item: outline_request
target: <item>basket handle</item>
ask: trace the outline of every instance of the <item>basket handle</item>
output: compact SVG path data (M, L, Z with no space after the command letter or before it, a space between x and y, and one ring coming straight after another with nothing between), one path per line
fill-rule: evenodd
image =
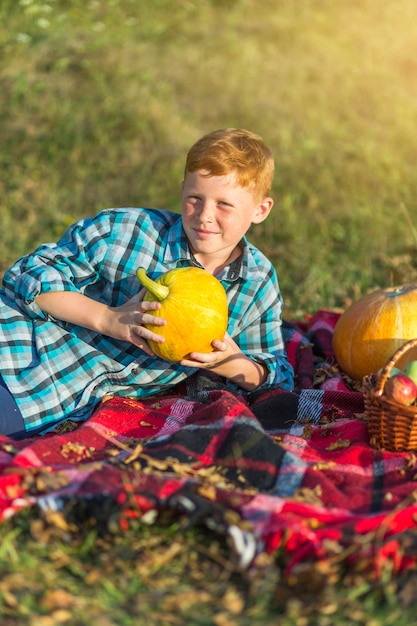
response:
M383 393L384 387L387 380L393 368L396 364L399 359L410 349L417 346L417 339L412 339L403 344L392 356L387 363L383 369L380 377L376 385L374 395L379 398Z

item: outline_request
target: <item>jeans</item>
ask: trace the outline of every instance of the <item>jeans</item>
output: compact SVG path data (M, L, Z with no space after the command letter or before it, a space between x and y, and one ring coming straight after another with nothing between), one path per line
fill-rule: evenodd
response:
M0 434L9 436L16 439L24 438L27 434L25 428L23 418L17 405L12 395L0 375Z

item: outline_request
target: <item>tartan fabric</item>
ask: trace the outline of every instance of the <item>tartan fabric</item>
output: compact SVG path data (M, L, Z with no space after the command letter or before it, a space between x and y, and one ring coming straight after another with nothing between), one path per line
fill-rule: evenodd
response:
M352 389L335 363L331 350L331 338L337 315L321 310L304 324L286 324L286 340L295 369L309 383L291 392L276 388L245 395L232 393L214 377L199 373L168 394L138 400L116 397L106 400L90 419L70 430L16 442L0 438L0 520L15 514L23 507L38 506L42 512L61 510L74 523L82 524L87 511L101 525L117 512L121 524L128 524L131 517L142 517L150 522L165 510L188 519L189 524L202 524L228 537L241 567L250 568L261 552L284 555L290 572L301 562L334 558L347 566L359 563L381 575L388 566L391 573L414 565L417 555L411 548L416 527L417 505L416 493L417 455L379 451L370 447L361 390Z
M128 342L117 340L76 325L53 320L36 305L35 298L39 293L65 290L79 292L110 306L119 306L134 297L141 288L135 272L138 266L145 266L152 279L173 268L197 264L188 247L179 214L161 210L125 208L110 209L72 225L57 243L41 245L37 250L21 259L6 272L0 294L0 339L1 373L21 412L28 432L39 431L64 419L85 420L106 394L141 397L151 395L174 386L189 375L190 369L148 355ZM289 390L293 385L292 371L286 358L281 330L282 300L275 270L263 254L245 239L241 264L237 271L232 263L217 275L227 293L229 308L228 332L247 356L262 359L269 368L266 386L278 383Z

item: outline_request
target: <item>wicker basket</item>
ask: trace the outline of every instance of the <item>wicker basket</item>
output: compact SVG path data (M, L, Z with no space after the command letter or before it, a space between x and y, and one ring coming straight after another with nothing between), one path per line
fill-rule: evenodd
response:
M417 338L407 342L397 350L387 363L379 376L372 374L363 379L365 410L367 417L370 445L378 449L392 451L417 451L417 405L410 406L402 405L384 396L383 392L385 383L394 367L401 369L408 363L417 359Z

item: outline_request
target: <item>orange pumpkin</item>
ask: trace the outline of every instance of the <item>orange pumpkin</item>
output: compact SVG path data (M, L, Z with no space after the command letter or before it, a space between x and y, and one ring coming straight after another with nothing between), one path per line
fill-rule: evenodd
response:
M212 342L216 339L222 340L226 332L228 320L228 303L226 293L220 281L207 271L201 268L193 267L172 269L158 277L155 281L148 277L143 267L137 270L137 276L140 282L147 290L143 300L150 301L158 301L162 304L158 311L151 311L152 315L164 318L167 322L165 326L146 325L147 328L164 337L164 343L148 342L153 351L159 356L164 359L175 362L187 357L190 352L197 352L208 353L213 351Z
M402 346L408 340L417 338L417 284L406 284L399 286L377 290L367 295L350 306L340 317L334 329L333 342L333 351L340 367L345 372L353 379L360 380L366 375L377 372L380 368L384 367L394 352Z

